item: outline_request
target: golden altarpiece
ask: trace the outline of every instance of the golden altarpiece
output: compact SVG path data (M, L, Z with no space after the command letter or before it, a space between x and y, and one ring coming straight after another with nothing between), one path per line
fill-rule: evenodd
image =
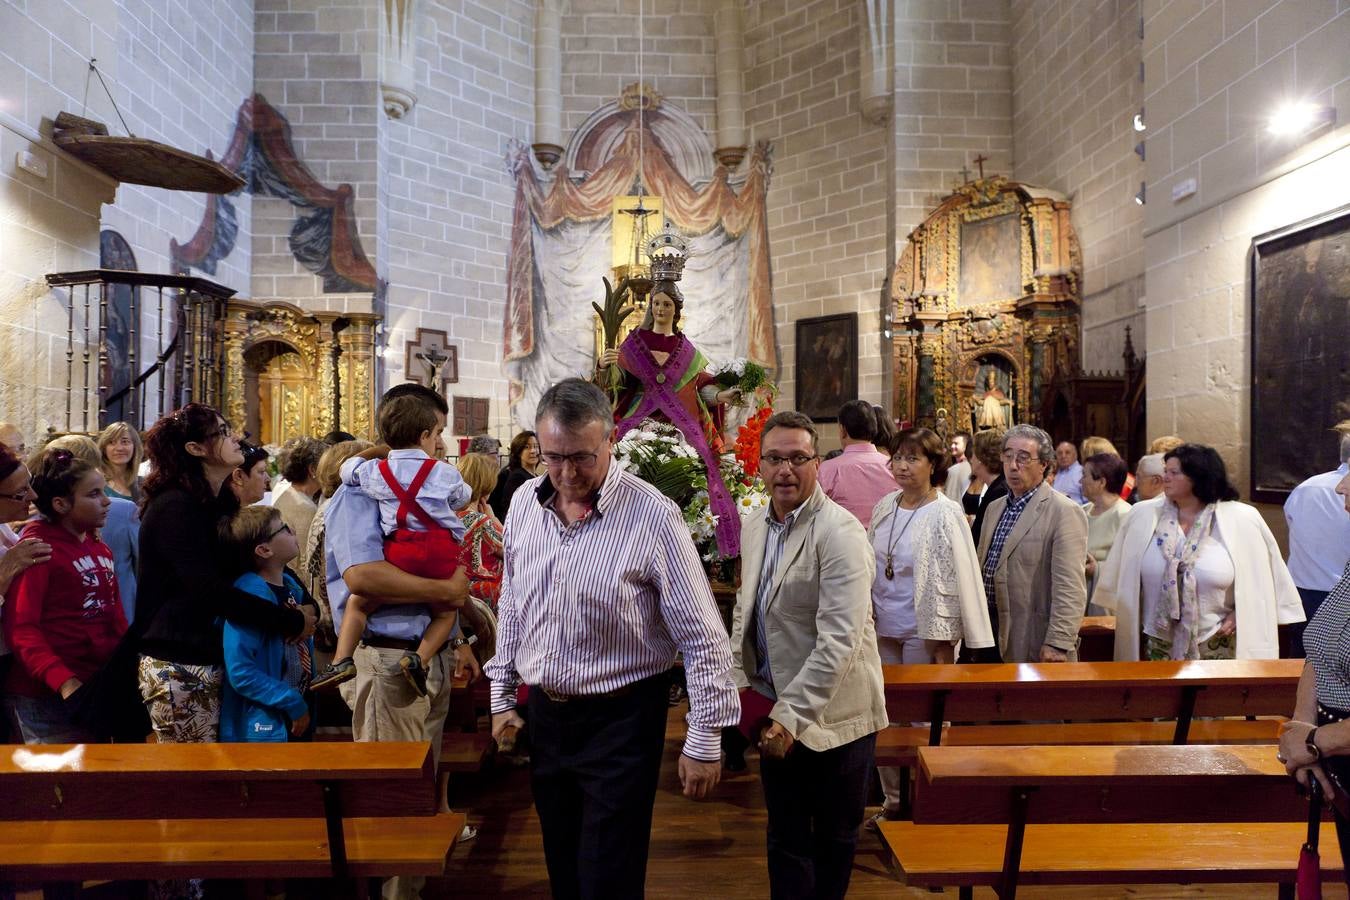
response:
M892 278L895 368L893 410L898 419L949 433L1028 423L1046 426L1048 389L1053 382L1079 374L1080 252L1070 218L1070 203L1062 194L993 176L969 182L954 190L909 236Z
M374 339L377 314L309 312L284 301L262 302L230 299L224 322L225 370L225 407L227 416L264 444L279 444L291 436L321 435L338 428L368 440L374 436Z

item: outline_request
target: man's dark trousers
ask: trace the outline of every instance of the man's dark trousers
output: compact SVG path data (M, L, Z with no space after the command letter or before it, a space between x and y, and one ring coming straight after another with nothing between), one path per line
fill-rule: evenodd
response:
M557 900L590 900L643 897L654 800L664 746L669 694L669 678L663 673L636 683L621 696L594 699L576 698L557 703L535 687L529 690L528 721L532 768L531 779L534 802L539 815L552 893Z
M797 741L783 761L761 757L761 772L768 816L768 862L772 900L834 900L846 896L873 766L876 737L875 733L826 751L812 751Z

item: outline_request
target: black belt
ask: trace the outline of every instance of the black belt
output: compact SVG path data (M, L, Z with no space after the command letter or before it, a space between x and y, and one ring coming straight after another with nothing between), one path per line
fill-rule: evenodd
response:
M665 681L668 677L668 673L660 673L628 684L609 692L574 695L570 695L555 691L545 687L536 685L529 685L530 692L538 692L541 696L554 703L561 703L604 700L619 698L631 695L648 686L654 681Z
M361 643L366 646L383 649L414 651L420 646L421 641L417 639L401 639L372 635L361 638ZM449 645L448 641L435 650L437 654Z

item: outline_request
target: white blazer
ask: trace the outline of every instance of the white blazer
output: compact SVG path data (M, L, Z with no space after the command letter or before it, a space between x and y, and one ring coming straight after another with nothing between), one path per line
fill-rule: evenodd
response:
M1236 617L1237 659L1275 659L1279 654L1277 625L1305 621L1301 600L1274 537L1256 509L1240 501L1227 501L1216 504L1215 522L1235 567L1235 579L1233 587ZM1126 517L1101 568L1092 601L1116 615L1114 659L1118 661L1139 660L1141 624L1141 563L1162 512L1163 496L1137 504Z
M972 648L987 648L995 645L979 559L961 506L940 491L935 500L937 506L934 516L921 520L927 524L913 533L915 607L916 621L922 638L925 624L934 616L961 618L964 646ZM902 492L897 490L884 497L873 510L868 536L870 542L881 523L894 514L896 499Z

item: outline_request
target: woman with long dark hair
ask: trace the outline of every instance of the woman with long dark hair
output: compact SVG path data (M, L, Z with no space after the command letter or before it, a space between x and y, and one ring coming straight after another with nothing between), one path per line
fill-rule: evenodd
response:
M160 743L217 741L223 661L221 618L290 638L306 637L314 632L315 616L308 608L298 612L236 589L222 564L228 556L221 543L219 523L240 508L234 492L220 490L235 468L244 463L238 436L217 411L203 404L191 403L158 421L147 435L146 448L153 469L143 485L144 501L141 532L141 565L135 628L140 631L139 684Z

